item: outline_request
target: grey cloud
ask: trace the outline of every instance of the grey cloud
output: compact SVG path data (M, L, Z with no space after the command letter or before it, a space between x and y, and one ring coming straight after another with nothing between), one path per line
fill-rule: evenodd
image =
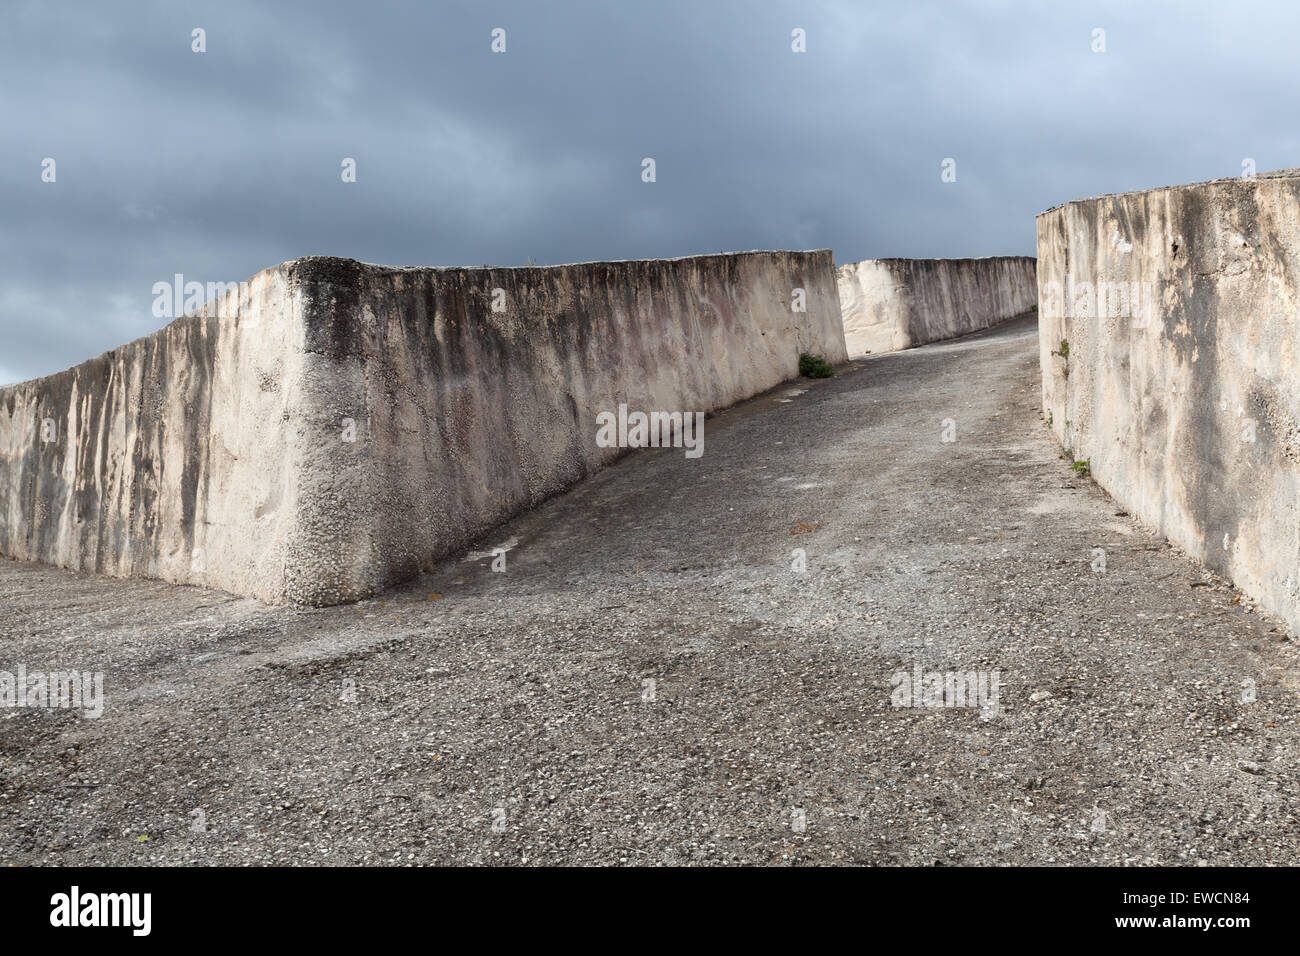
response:
M1295 165L1299 134L1288 121L1300 71L1291 49L1300 12L1288 3L970 3L750 2L562 3L222 3L20 3L8 12L0 43L0 189L5 215L0 236L0 380L45 375L153 330L151 285L178 272L201 281L232 281L301 254L331 254L393 264L510 264L676 255L753 248L832 247L842 262L869 257L1033 254L1035 213L1077 196L1232 175L1252 156L1260 170ZM358 183L341 184L338 164L347 155L358 161ZM489 32L505 27L509 52L492 55ZM40 183L40 160L58 161L58 183ZM190 52L190 29L206 29L208 53ZM640 161L655 157L659 182L641 183ZM793 27L807 30L808 53L789 51ZM958 182L939 182L945 156L958 162ZM1106 29L1107 53L1089 50L1094 27Z

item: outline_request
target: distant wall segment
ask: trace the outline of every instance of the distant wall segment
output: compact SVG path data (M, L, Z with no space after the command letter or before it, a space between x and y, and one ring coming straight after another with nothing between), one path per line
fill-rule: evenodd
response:
M895 351L978 331L1031 310L1036 302L1035 260L1031 257L987 257L963 259L874 259L840 266L836 272L847 348L850 355Z

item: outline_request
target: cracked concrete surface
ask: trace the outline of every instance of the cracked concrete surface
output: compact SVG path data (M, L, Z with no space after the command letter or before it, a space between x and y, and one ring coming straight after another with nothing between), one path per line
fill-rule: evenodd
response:
M1296 808L1300 663L1283 625L1125 516L1093 483L1070 472L1040 416L1035 322L1030 316L969 338L856 361L828 380L784 386L708 420L705 457L688 461L679 449L639 452L475 543L482 560L457 555L413 583L355 607L291 610L194 588L89 577L35 565L1 561L0 668L103 670L108 706L98 721L52 710L0 710L0 861L8 864L857 863L886 864L1293 863L1300 837ZM926 669L999 672L999 710L891 708L890 675L918 664ZM503 574L491 571L492 548L514 539ZM805 549L807 571L792 571L793 548Z

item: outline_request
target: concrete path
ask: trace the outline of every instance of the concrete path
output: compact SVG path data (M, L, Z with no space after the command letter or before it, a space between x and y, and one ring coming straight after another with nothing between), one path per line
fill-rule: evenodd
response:
M0 712L0 862L9 863L998 863L1293 863L1300 845L1297 799L1299 658L1283 627L1127 518L1091 481L1073 476L1039 417L1035 325L1025 318L972 338L858 361L828 381L795 383L708 420L704 457L688 461L680 451L640 452L484 540L478 551L515 539L501 574L483 557L450 561L417 583L355 608L284 610L197 589L93 578L1 561L0 669L77 668L104 671L107 708L98 721L40 709ZM891 706L891 680L918 667L998 678L997 708ZM805 550L806 572L793 571L794 548Z

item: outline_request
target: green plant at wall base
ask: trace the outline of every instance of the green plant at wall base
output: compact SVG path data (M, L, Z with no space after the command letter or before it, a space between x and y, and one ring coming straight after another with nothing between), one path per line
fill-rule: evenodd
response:
M799 358L799 374L812 378L824 378L832 376L834 372L832 366L821 356L814 356L807 353L802 353Z
M1090 458L1082 461L1075 460L1071 466L1071 468L1078 477L1090 477Z
M1062 339L1058 350L1054 350L1049 354L1054 355L1059 355L1064 359L1068 360L1069 354L1069 345L1068 340Z

